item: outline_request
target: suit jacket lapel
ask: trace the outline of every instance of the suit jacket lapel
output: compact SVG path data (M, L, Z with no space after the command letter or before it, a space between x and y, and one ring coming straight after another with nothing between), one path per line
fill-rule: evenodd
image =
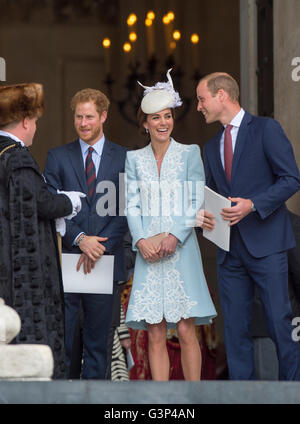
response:
M223 132L223 130L218 134L216 135L216 139L214 143L212 143L212 148L213 146L214 152L213 156L215 159L215 168L219 174L219 177L225 181L229 189L230 187L230 185L227 179L224 168L222 164L220 150L220 143Z
M235 149L233 157L232 170L231 179L233 182L237 168L238 163L240 159L242 153L247 141L248 129L248 124L252 121L252 117L249 113L245 112L245 114L240 126L237 137L236 142Z
M94 200L96 193L94 195L92 199L89 198L85 172L79 140L77 140L69 145L69 155L71 163L78 180L83 192L87 195L86 199L88 203ZM100 164L96 180L96 184L104 179L108 172L113 156L113 145L107 140L105 140L101 157Z
M69 147L69 154L72 166L77 177L79 183L84 193L88 194L88 189L87 185L86 178L82 156L79 140L76 140L76 141L70 144ZM87 199L88 201L88 197L87 195Z

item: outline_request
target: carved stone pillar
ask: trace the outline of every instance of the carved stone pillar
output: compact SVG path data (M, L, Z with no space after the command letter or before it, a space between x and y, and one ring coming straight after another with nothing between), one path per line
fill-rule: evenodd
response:
M293 72L296 68L292 63L294 58L300 56L299 42L300 32L299 22L300 18L300 4L299 0L273 0L274 14L274 110L275 118L280 122L292 144L298 165L300 168L300 123L299 116L300 82L293 76ZM289 209L300 216L300 191L287 202Z
M256 75L257 67L257 19L256 0L240 0L240 98L242 107L250 113L255 115L257 112L257 73Z
M5 304L0 297L0 379L19 380L50 380L53 373L53 369L54 365L52 353L50 347L46 345L17 344L8 345L12 339L16 337L21 328L21 321L19 316L15 310Z

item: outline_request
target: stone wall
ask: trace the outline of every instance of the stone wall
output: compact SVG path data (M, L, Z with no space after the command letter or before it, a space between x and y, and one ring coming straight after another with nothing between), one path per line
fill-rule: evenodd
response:
M112 92L112 98L116 101L124 99L127 94L125 87L128 62L120 48L127 36L126 18L133 11L138 15L137 33L138 39L135 51L135 59L141 62L139 74L145 73L147 48L144 27L144 17L150 8L156 12L155 34L156 38L155 53L159 61L156 78L163 78L167 69L165 47L165 37L161 17L172 8L175 13L174 29L179 28L183 34L176 53L176 61L183 75L180 89L181 95L191 102L188 113L184 119L176 124L173 137L185 143L197 143L201 146L216 130L218 124L207 126L196 110L195 82L192 78L195 65L188 36L193 32L198 32L200 36L197 61L201 75L221 69L231 73L239 80L239 0L226 0L226 7L223 0L189 0L185 2L178 0L144 0L98 1L93 3L119 6L114 12L103 9L106 14L100 19L97 14L99 9L91 10L88 5L92 2L81 2L83 7L72 7L72 1L64 1L62 7L57 9L52 5L61 3L48 1L40 4L39 8L34 8L32 0L16 0L12 3L5 0L0 0L0 56L6 60L7 68L7 83L34 81L43 83L45 88L46 113L38 124L38 129L32 151L42 168L49 148L71 141L75 136L73 128L73 118L69 106L71 96L78 90L85 87L99 88L107 93L107 88L104 83L106 71L105 53L101 44L105 35L112 37L112 47L110 55L112 77L115 81ZM107 137L120 144L131 147L140 147L144 142L138 133L137 128L124 120L118 110L116 102L112 102L105 130ZM172 72L178 71L177 65Z
M296 66L292 64L293 59L300 56L300 49L299 45L300 31L299 23L300 19L300 4L299 0L274 0L274 95L275 117L282 125L293 146L298 166L300 166L300 124L299 113L300 91L300 81L296 81L293 72L300 76L300 71L297 72ZM295 214L300 214L300 191L288 201L288 206Z

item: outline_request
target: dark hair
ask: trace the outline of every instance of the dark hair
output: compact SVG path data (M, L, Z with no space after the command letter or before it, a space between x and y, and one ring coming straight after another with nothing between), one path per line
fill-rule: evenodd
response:
M143 124L146 122L148 114L144 113L140 107L139 108L137 114L137 120L139 128L139 132L144 136L148 136L148 134ZM175 110L174 108L170 108L173 119L174 121L175 119Z

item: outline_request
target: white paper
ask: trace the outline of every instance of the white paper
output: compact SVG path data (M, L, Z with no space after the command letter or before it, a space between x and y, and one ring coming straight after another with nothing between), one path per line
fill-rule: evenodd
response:
M95 263L95 267L90 271L92 272L84 275L83 264L78 272L76 269L77 264L81 254L66 254L62 253L62 273L64 292L67 293L79 293L102 294L113 294L113 279L114 257L113 255L104 255Z
M226 251L229 251L230 239L230 228L227 221L223 220L221 213L222 209L231 207L231 203L230 200L213 191L209 187L205 186L204 193L205 191L204 209L214 215L214 219L215 225L213 231L203 230L203 236L217 245L217 246Z
M127 362L127 368L129 372L133 367L135 364L130 348L129 349L128 348L126 352Z

